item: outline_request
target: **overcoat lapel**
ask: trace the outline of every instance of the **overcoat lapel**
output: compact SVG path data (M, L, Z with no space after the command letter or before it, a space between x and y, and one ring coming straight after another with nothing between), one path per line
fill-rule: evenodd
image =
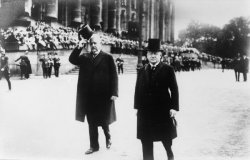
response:
M151 70L150 72L151 68L150 64L146 64L148 65L145 67L145 74L146 82L148 85L150 78L150 74ZM163 66L164 65L160 62L157 66L155 72L155 77L157 77L158 76L160 71Z
M93 61L94 65L94 67L98 66L98 64L102 61L103 57L103 53L101 50L100 53L95 57Z
M157 77L158 76L160 71L163 66L164 65L160 62L157 66L155 72L155 77Z
M147 64L145 68L145 81L147 85L149 82L150 76L149 78L150 74L150 70L151 68L149 64Z

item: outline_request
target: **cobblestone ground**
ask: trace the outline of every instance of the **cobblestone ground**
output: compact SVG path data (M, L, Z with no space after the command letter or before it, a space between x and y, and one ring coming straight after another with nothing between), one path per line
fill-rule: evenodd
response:
M65 159L80 160L114 160L142 160L141 146L140 141L136 139L136 112L133 108L133 101L134 89L136 74L119 75L119 97L116 103L116 108L118 121L111 125L112 140L113 142L112 148L108 151L105 147L104 133L99 128L100 151L90 155L84 155L85 150L89 148L88 128L86 123L82 123L74 121L77 77L76 75L63 75L58 78L44 79L41 77L32 77L28 80L20 80L16 78L12 78L13 89L11 92L7 91L7 83L3 78L0 82L0 159L31 160L61 160ZM233 71L228 70L223 73L219 70L200 70L202 71L176 73L180 92L180 111L177 116L178 124L178 138L174 140L173 149L177 160L246 160L250 159L250 86L250 82L235 82ZM154 150L155 160L167 159L165 152L161 143L154 143Z

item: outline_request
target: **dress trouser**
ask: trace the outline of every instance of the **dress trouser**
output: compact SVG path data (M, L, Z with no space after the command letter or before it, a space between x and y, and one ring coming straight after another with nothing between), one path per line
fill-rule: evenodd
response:
M42 67L43 71L43 78L47 78L48 76L48 68L44 67Z
M236 71L235 72L236 81L239 81L240 77L240 72Z
M153 141L149 140L141 140L143 153L143 160L154 160L153 151ZM171 148L172 144L172 140L162 140L164 141L160 141L162 142L165 149L167 153L168 160L174 160L174 156Z
M56 77L60 76L59 75L59 67L54 67L54 72Z
M0 71L0 81L2 78L2 76L4 76L8 84L9 90L11 90L11 85L9 72L7 71L2 71L4 72Z
M118 65L118 74L122 73L123 75L123 66L122 65Z
M244 81L247 81L247 72L243 72L243 77Z
M90 147L95 149L99 149L98 134L98 126L94 124L89 123L89 129L90 143ZM101 126L104 132L106 139L106 141L110 139L111 137L109 127L109 125L103 125Z

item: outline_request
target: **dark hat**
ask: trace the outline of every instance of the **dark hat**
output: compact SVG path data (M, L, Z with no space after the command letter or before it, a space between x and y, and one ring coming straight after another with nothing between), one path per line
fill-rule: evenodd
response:
M160 47L161 45L160 39L149 39L148 42L148 46L146 50L149 51L155 51L153 52L158 51L162 51Z
M94 32L90 27L88 24L86 24L82 26L81 27L78 33L79 37L80 40L80 36L81 34L83 38L89 40L93 34Z

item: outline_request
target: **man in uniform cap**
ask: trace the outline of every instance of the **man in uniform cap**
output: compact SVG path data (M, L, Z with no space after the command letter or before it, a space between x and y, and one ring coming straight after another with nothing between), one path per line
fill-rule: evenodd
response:
M147 52L147 58L150 63L147 64L138 71L136 86L135 91L134 104L134 108L138 110L137 115L137 138L141 140L143 153L143 160L153 160L153 141L161 141L166 151L169 160L174 160L174 156L171 148L172 144L172 139L177 137L176 129L174 126L173 121L176 122L174 118L176 114L179 109L179 96L177 83L174 71L172 67L168 65L161 62L162 52L160 49L160 39L149 39L148 43Z
M0 81L3 76L4 76L7 81L9 89L10 91L11 89L10 74L8 60L8 58L5 54L5 50L0 46L1 59L0 62Z

